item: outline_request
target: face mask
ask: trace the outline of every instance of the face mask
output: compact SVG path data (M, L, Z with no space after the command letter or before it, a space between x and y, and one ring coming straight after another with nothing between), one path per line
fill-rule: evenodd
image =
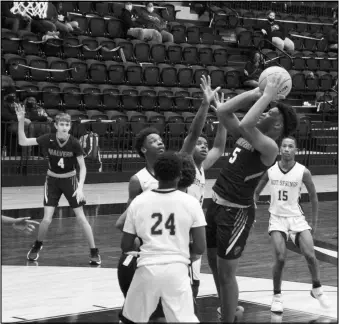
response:
M273 22L275 21L275 18L268 18L268 21Z
M153 7L149 7L148 9L147 7L148 12L152 13L154 10L154 8Z
M8 103L13 103L15 100L15 96L8 96L6 100Z
M132 5L127 5L126 8L129 12L130 11L132 10Z

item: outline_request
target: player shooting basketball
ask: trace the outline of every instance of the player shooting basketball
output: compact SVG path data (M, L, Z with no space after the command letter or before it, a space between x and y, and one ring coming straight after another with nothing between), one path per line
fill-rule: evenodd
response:
M312 278L312 285L311 296L315 298L319 301L320 305L326 308L329 307L327 299L323 291L320 281L320 277L319 266L315 255L313 239L311 231L315 232L318 216L318 201L317 194L310 171L304 166L295 161L295 155L297 151L296 139L292 137L284 137L280 148L281 160L273 165L264 175L260 181L255 191L254 201L257 202L260 194L268 182L269 184L271 197L269 210L270 216L268 232L271 238L274 253L273 278L273 287L274 293L271 306L271 312L283 312L283 304L281 291L282 273L284 267L286 255L286 241L290 238L296 246L300 248L301 253L305 256ZM306 221L304 213L299 203L300 195L303 184L306 186L312 206L312 223L310 224Z
M238 300L238 287L236 275L239 259L243 251L251 228L254 222L255 212L253 201L253 194L261 176L275 161L279 150L275 141L282 135L295 131L297 123L297 117L295 112L291 107L278 103L266 113L264 112L271 101L276 100L282 81L282 76L271 75L262 94L258 88L243 93L218 106L217 114L219 119L236 140L235 148L222 169L213 187L212 200L208 208L206 215L207 224L206 231L208 261L212 271L221 302L222 321L230 323L234 321ZM251 105L256 101L241 121L236 117L235 112Z

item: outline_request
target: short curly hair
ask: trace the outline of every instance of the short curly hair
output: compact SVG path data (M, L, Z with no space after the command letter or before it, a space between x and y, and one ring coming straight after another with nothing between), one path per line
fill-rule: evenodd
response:
M182 161L181 159L176 153L172 152L166 152L157 158L157 159L154 165L154 172L155 176L158 181L173 181L177 178L180 177L182 169Z
M138 153L140 157L145 158L145 156L141 149L143 147L145 139L151 134L156 134L160 136L160 133L156 128L152 127L148 127L143 129L136 135L135 148Z
M295 134L296 131L298 126L298 118L295 109L289 105L279 102L276 105L280 112L283 116L284 124L282 135L282 137L287 137L291 135Z
M193 184L196 177L196 170L193 158L189 155L185 153L177 152L176 154L178 155L181 160L182 164L182 168L181 177L178 184L178 188L182 189L183 188L187 188Z

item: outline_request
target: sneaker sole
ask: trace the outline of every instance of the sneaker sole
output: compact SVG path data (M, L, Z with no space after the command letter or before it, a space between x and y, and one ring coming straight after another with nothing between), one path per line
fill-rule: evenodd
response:
M37 261L39 257L39 253L42 249L43 248L42 245L40 249L38 253L37 251L37 255L35 259L29 257L30 252L31 254L31 248L29 251L27 255L27 260L32 261Z

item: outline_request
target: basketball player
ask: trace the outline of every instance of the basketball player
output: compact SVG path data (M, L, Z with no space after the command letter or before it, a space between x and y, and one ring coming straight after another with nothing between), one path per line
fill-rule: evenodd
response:
M271 308L271 312L283 312L283 305L281 292L282 274L286 256L286 242L290 236L294 244L299 247L307 262L311 274L313 286L311 292L311 296L317 299L322 307L328 307L327 299L324 294L320 282L320 277L319 268L315 254L313 240L311 230L315 231L318 217L318 201L317 194L310 171L304 166L295 161L295 155L297 151L296 139L292 137L285 137L282 142L280 150L281 156L281 160L277 162L264 174L257 187L254 194L254 201L257 202L260 194L269 181L271 199L269 208L270 216L268 232L271 237L275 262L273 268L273 287L274 293ZM306 186L312 206L312 223L310 224L306 221L303 211L299 203L301 190L303 183Z
M207 250L208 259L221 301L221 320L229 323L234 321L238 300L238 285L236 279L236 272L239 260L255 218L253 200L253 194L261 176L275 161L279 150L275 141L281 136L288 134L296 129L297 119L295 111L289 106L279 103L265 113L263 112L273 100L283 98L277 94L282 82L282 77L274 75L269 78L263 93L258 88L243 93L218 106L217 114L219 119L236 140L234 149L221 171L213 187L212 200L207 210L206 217L207 224L206 228ZM251 105L256 101L240 122L236 116L235 111ZM241 317L241 313L237 317Z
M43 241L50 225L55 209L58 205L61 195L64 194L70 205L73 209L77 219L83 230L90 247L90 264L95 265L101 264L101 259L98 250L95 246L92 230L84 214L82 205L86 204L83 189L86 173L86 168L83 155L83 151L78 140L68 133L71 127L71 117L67 114L62 113L57 115L55 119L55 125L57 132L53 134L46 134L36 138L26 138L24 131L24 116L25 112L23 106L16 104L16 111L18 119L19 129L18 128L19 145L26 146L39 145L48 155L49 163L44 190L44 216L39 228L38 237L34 244L27 254L27 259L31 261L36 261L39 257L39 252L43 246ZM80 176L79 183L76 174L76 165L79 164L80 170Z
M168 322L199 322L194 313L192 291L188 274L188 266L190 262L190 253L199 255L203 254L205 247L205 228L206 222L201 206L196 199L176 189L177 188L181 172L181 160L176 154L168 152L159 157L154 166L155 177L159 180L159 188L145 192L133 200L128 209L121 245L124 252L133 251L135 236L139 237L143 243L140 247L140 251L135 274L127 294L123 310L123 321L127 323L131 322L138 323L147 322L161 299L165 316ZM190 245L190 234L193 239Z
M30 220L30 217L14 218L1 215L1 220L2 224L8 225L12 225L12 226L15 230L24 232L26 234L31 234L35 229L35 228L34 224L39 225L40 223L36 221Z

